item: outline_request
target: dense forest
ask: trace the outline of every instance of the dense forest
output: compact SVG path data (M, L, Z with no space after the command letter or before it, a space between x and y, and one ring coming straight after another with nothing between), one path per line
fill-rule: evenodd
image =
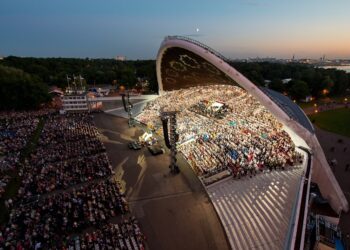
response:
M24 58L9 56L4 59L0 64L20 69L30 74L38 76L41 80L50 86L56 86L64 88L67 85L66 76L80 75L83 76L88 84L101 84L106 85L116 83L119 85L124 85L127 87L131 87L135 85L138 77L147 79L150 81L152 90L157 92L157 88L155 60L118 61L111 59L97 59L55 58Z
M14 110L33 109L38 108L40 104L50 101L50 97L48 93L48 86L37 76L26 73L22 70L16 68L4 66L0 65L0 110Z
M137 78L147 79L150 84L150 92L157 92L156 68L154 60L118 61L111 59L100 59L50 58L25 58L9 56L0 61L0 93L2 97L0 109L6 109L10 108L19 109L37 107L39 103L47 99L47 95L44 93L48 87L53 85L64 88L67 84L66 75L82 75L88 84L112 84L123 85L129 88L133 87L137 82ZM297 99L302 99L309 95L320 97L325 95L334 96L343 95L350 89L350 74L343 71L332 69L315 68L311 65L300 64L296 63L275 63L263 62L259 63L231 62L234 67L257 85L262 86L268 84L270 88L287 94L291 97ZM286 84L282 80L288 78L293 79Z

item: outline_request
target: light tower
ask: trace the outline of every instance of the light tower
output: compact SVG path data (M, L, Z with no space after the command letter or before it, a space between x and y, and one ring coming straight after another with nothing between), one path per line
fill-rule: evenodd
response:
M177 157L176 159L177 153L176 142L178 141L177 126L176 115L178 111L161 111L161 119L162 121L164 138L166 146L170 149L171 153L171 160L169 168L173 174L176 174L180 172L179 168L176 163L177 161ZM169 123L170 131L168 131L168 130L168 125Z
M125 94L122 94L122 99L125 112L129 113L128 114L128 123L129 127L135 126L134 125L134 121L132 115L132 110L133 106L131 102L130 101L130 95L128 90L127 93L127 104L125 98Z

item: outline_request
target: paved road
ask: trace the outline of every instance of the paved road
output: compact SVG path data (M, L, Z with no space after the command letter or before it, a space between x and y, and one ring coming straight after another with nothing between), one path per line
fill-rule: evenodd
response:
M152 156L145 148L139 151L132 151L126 146L127 142L135 139L143 132L135 128L128 128L126 119L102 113L95 115L95 122L101 133L115 172L115 178L119 180L126 192L132 213L139 219L142 228L147 237L148 249L199 249L204 250L229 249L228 241L213 206L200 182L185 161L180 157L179 164L182 170L180 174L175 176L169 174L169 155Z
M350 203L350 168L347 172L345 169L345 166L348 162L350 165L350 138L333 133L325 131L315 127L317 137L323 149L328 160L337 159L338 164L333 170L335 176L347 199ZM342 214L340 221L340 225L343 232L350 235L350 211L346 214ZM338 141L340 138L342 141L340 144ZM330 150L334 146L334 151ZM345 147L347 149L344 151Z
M320 112L331 110L342 108L348 107L348 105L344 104L332 104L328 105L320 105L316 107L312 106L312 107L303 108L303 112L304 110L305 114L310 115L315 114L315 110L319 110L317 111Z

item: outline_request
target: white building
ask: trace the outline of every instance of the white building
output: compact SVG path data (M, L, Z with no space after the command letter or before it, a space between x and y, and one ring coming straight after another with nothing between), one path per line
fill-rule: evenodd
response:
M288 84L292 79L293 78L285 78L287 79L282 79L282 83L284 84Z
M74 94L66 95L62 96L62 108L63 112L72 112L89 111L88 97L87 97L86 93L82 93L84 94Z
M120 61L125 61L126 59L126 57L121 55L119 55L115 57L115 60Z

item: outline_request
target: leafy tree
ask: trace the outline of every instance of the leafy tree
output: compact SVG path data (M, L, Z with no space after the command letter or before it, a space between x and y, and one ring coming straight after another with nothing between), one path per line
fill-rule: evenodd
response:
M270 88L277 91L282 92L285 90L285 87L281 79L273 79L270 84L269 87Z
M310 92L307 83L303 81L299 80L291 80L288 85L290 86L289 90L289 94L294 98L298 100L303 99L308 95L310 94Z
M334 85L334 83L330 76L328 75L326 75L323 79L320 85L320 89L321 91L326 90L329 92Z
M25 73L21 70L13 68L0 65L0 110L14 110L33 109L38 108L40 104L44 103L50 100L47 86L41 82L39 78L31 76L27 73Z

